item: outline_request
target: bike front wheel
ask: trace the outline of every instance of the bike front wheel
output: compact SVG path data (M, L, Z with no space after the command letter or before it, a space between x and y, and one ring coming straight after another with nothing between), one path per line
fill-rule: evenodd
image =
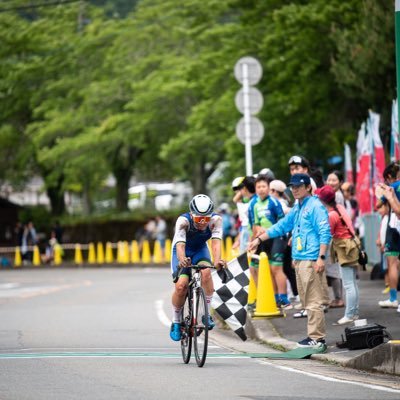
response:
M191 299L188 291L182 311L181 323L182 327L181 347L182 357L185 364L189 363L191 355L193 333L192 328L192 310Z
M205 294L203 289L200 287L196 289L196 303L194 319L194 349L196 361L198 366L201 367L203 366L206 360L208 345L208 311Z

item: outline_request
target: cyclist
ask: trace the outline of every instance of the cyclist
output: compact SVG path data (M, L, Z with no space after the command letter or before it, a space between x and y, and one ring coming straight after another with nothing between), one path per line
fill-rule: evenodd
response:
M177 341L181 340L181 313L188 287L190 272L189 265L196 264L213 265L218 269L225 266L226 262L221 259L222 217L214 212L214 205L212 201L207 195L200 194L193 197L189 205L190 212L180 215L176 222L175 229L175 233L172 244L171 269L175 287L172 297L173 317L170 332L170 336L172 340ZM202 276L202 286L205 292L208 307L210 306L214 290L210 269L201 270ZM209 314L208 327L210 331L216 325ZM209 249L206 242L211 238L211 250L213 262L212 263Z

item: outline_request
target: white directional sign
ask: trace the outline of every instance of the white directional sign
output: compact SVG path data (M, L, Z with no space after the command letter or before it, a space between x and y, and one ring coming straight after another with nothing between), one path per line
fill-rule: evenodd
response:
M252 116L250 119L250 144L253 145L259 144L263 138L264 134L264 126L258 118ZM236 126L236 134L239 140L242 144L246 144L246 132L245 119L243 116L239 121Z
M262 76L262 67L258 60L252 57L242 57L236 62L234 69L234 73L235 77L239 83L243 84L244 79L243 68L243 64L247 65L248 75L247 77L249 85L256 85L260 80Z
M249 110L251 115L255 115L259 113L263 106L263 97L260 91L256 88L250 86L248 95L249 97ZM244 115L244 90L242 87L237 93L235 99L235 104L238 110Z

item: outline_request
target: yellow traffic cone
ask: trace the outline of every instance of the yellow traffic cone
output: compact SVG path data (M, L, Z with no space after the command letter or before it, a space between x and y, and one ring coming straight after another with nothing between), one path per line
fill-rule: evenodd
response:
M75 247L75 253L74 260L75 264L80 265L83 263L83 260L81 246L80 244L76 244Z
M162 263L162 251L160 242L157 240L156 242L155 240L154 247L153 258L153 262L159 264L157 263Z
M39 266L41 263L40 258L40 254L39 247L36 245L35 244L33 251L33 265L35 266Z
M105 261L107 263L113 263L114 260L113 255L112 245L111 242L107 242L106 244L106 248Z
M125 242L122 242L122 257L121 262L124 264L128 264L129 262L129 246L127 241L123 241Z
M151 263L151 258L149 242L146 239L143 243L142 250L142 263L148 264Z
M253 304L256 302L257 296L257 288L254 280L252 275L250 274L249 284L248 303L249 304Z
M269 264L267 256L265 252L260 254L259 272L258 279L257 296L257 300L256 309L253 316L263 318L267 317L284 316L277 307L275 299L274 292L271 275Z
M100 264L104 264L104 250L103 243L99 242L97 244L97 263Z
M134 239L131 243L131 250L130 259L131 263L135 264L140 263L139 247L137 241L135 240Z
M22 264L22 258L21 254L20 247L16 247L15 250L14 267L20 267Z
M227 237L226 240L226 244L225 251L226 261L229 261L233 259L232 252L232 239L231 237Z
M55 244L54 249L54 264L56 265L60 265L62 262L62 249L60 245L61 244Z
M94 243L89 243L88 258L88 263L91 264L95 264L96 262L95 248Z
M123 242L119 241L117 243L117 255L116 259L117 263L122 263L122 243Z
M171 241L170 239L166 239L164 253L164 260L169 263L171 260Z

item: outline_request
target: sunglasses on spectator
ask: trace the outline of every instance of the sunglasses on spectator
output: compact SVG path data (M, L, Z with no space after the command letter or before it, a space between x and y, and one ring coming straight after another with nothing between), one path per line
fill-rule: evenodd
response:
M211 216L202 216L192 215L193 220L194 222L199 224L200 223L206 223L210 222L211 218Z

